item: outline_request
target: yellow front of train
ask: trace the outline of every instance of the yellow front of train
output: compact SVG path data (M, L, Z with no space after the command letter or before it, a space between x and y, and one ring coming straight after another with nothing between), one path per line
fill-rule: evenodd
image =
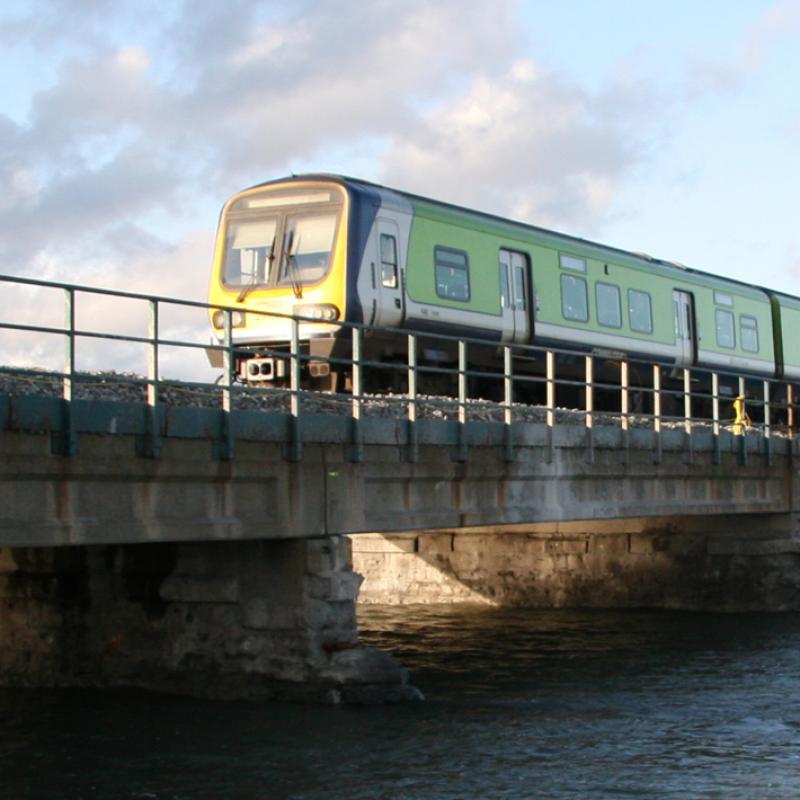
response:
M226 312L220 309L236 309L230 314L233 344L239 351L236 368L243 378L271 380L280 377L270 365L281 366L282 362L262 358L258 364L260 375L252 358L258 355L258 347L281 350L291 340L291 315L311 318L316 322L300 323L299 334L302 341L335 335L340 327L332 324L343 317L345 310L348 197L343 185L322 180L288 179L242 191L230 199L223 208L217 235L209 294L211 322L218 341L223 341Z

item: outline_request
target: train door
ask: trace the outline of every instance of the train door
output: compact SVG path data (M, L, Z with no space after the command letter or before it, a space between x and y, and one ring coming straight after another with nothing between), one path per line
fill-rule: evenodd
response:
M673 293L673 303L676 346L676 356L675 363L679 366L689 366L694 363L695 343L695 331L692 296L689 292L675 289Z
M403 279L402 260L400 250L400 242L397 225L393 220L377 219L378 247L377 260L374 271L374 283L377 302L374 324L385 327L400 327L404 314Z
M526 254L506 249L499 250L500 289L501 309L503 320L503 340L519 343L529 343L531 335L530 319L531 285L531 273L529 260Z

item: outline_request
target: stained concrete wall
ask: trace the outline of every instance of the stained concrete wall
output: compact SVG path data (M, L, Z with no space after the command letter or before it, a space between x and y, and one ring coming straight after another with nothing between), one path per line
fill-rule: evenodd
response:
M81 433L78 453L70 458L52 454L49 437L22 431L0 431L0 546L37 546L117 544L134 542L308 538L330 535L574 520L684 514L789 513L797 497L793 452L786 440L776 440L771 459L763 451L764 441L751 441L756 450L743 465L731 442L715 464L708 434L687 442L682 433L671 431L658 460L651 431L632 431L628 439L618 430L596 431L594 450L588 450L582 428L556 429L552 448L541 425L521 427L513 461L506 461L506 450L494 442L495 428L485 425L486 441L470 448L464 463L448 445L451 427L429 428L430 437L420 439L417 461L409 461L396 421L390 420L374 429L375 443L364 443L361 462L349 460L350 449L335 441L304 444L302 462L287 462L281 443L254 440L238 441L235 461L222 461L215 456L218 442L212 438L164 437L159 459L142 457L135 435Z
M407 673L391 656L358 643L354 600L361 580L351 569L350 543L341 536L321 541L165 544L93 547L0 549L0 684L16 686L131 686L211 697L279 698L331 702L367 702L407 699L418 695L407 683Z
M472 602L535 608L574 607L647 607L727 611L800 609L800 536L790 516L680 517L574 522L553 525L515 526L485 530L458 530L388 535L375 534L352 536L354 568L365 577L359 599L363 603L402 604Z

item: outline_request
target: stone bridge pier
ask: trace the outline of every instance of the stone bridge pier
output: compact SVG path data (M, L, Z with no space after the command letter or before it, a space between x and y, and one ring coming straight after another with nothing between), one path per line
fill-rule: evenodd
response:
M355 601L362 578L353 572L349 538L335 535L326 539L14 548L0 549L0 683L15 686L132 686L205 697L271 699L333 703L369 703L413 699L421 696L408 682L407 672L391 655L358 644Z

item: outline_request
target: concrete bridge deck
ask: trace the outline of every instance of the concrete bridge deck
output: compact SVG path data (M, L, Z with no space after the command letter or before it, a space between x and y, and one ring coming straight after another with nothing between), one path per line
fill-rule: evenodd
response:
M593 428L590 448L584 426L516 423L509 428L501 423L418 420L414 436L412 461L407 420L362 418L355 444L352 419L327 415L305 415L297 428L288 415L256 411L231 411L185 407L161 407L158 458L148 457L147 440L152 422L145 404L73 400L71 425L77 446L73 456L58 455L63 429L63 401L56 398L0 395L0 546L43 546L134 543L139 542L310 538L332 535L635 517L715 514L790 513L795 507L797 442L781 437L735 436L728 430L697 429L689 436L680 428L663 430L658 437L649 429ZM219 459L223 430L236 437L236 458ZM297 435L303 439L300 460L287 458Z

